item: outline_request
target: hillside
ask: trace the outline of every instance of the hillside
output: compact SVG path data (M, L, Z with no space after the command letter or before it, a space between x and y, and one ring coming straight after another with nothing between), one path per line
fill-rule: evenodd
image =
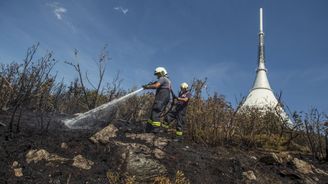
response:
M172 138L173 132L156 134L143 133L143 122L137 122L115 121L110 123L106 122L99 123L96 128L85 130L69 130L58 121L52 121L47 132L40 133L35 114L31 112L25 114L22 118L24 125L20 133L14 135L11 139L6 131L6 127L0 126L1 139L0 162L1 167L0 172L1 177L0 183L105 183L212 183L328 183L328 163L315 161L309 156L291 152L280 152L272 150L252 149L231 143L224 146L206 146L202 144L193 143L187 138L180 142L174 142ZM10 117L3 112L0 117L3 122ZM59 119L66 115L55 115Z

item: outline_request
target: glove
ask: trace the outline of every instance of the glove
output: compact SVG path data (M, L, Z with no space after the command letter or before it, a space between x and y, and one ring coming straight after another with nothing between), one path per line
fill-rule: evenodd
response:
M143 85L143 87L142 85L143 89L149 89L149 85Z

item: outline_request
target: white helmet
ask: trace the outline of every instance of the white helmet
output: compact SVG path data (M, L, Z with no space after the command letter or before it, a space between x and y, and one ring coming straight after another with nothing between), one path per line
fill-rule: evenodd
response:
M187 89L188 88L188 84L185 82L184 82L180 84L180 87L183 89Z
M154 76L155 75L159 73L161 73L163 76L168 74L167 73L167 72L165 68L163 67L157 67L154 72Z

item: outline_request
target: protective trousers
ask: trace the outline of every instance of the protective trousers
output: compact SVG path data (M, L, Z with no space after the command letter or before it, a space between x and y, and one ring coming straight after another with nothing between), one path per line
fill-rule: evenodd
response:
M153 104L150 118L147 124L146 131L149 132L150 132L155 129L154 128L162 126L161 125L160 119L161 113L169 102L170 98L170 90L168 89L159 89L157 93L156 94L154 104Z
M177 124L176 125L176 134L177 136L181 136L183 131L183 127L185 123L186 106L181 106L177 105L171 112L169 112L165 118L165 122L169 123L166 125L168 126L173 122L171 121L176 120Z

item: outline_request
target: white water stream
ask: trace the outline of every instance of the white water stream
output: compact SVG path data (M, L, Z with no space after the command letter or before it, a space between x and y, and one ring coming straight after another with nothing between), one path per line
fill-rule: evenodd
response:
M84 124L88 121L97 120L99 120L106 116L109 112L111 108L112 107L119 102L123 101L135 95L143 90L143 88L141 88L124 96L104 104L79 115L73 118L63 120L63 122L67 127L72 128L84 128L86 127L85 125L82 127L78 125L82 123Z

